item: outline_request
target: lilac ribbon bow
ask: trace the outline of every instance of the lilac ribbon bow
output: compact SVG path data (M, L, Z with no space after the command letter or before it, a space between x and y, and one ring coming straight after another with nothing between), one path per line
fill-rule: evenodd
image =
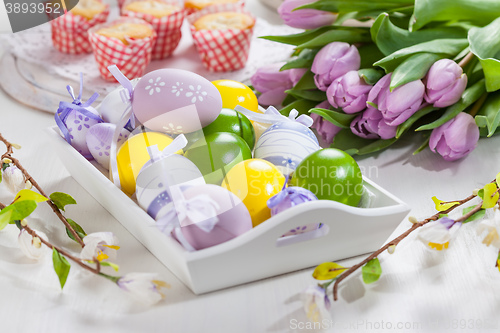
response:
M99 95L98 93L94 93L85 103L82 103L83 85L83 73L80 73L80 88L78 97L75 97L73 88L69 85L66 87L69 93L73 100L72 102L60 101L58 109L54 116L56 123L64 137L67 142L71 145L71 136L67 127L66 122L68 117L73 110L77 111L83 115L96 121L100 123L104 121L97 115L97 111L91 107L91 104L95 102ZM96 112L94 113L88 110L93 109Z
M313 124L313 120L310 116L306 115L299 115L298 111L294 109L291 110L288 117L282 115L274 106L269 106L264 113L259 113L251 111L239 105L235 107L236 111L244 115L249 119L256 122L263 123L272 124L282 122L294 121L302 124L307 127L309 127Z

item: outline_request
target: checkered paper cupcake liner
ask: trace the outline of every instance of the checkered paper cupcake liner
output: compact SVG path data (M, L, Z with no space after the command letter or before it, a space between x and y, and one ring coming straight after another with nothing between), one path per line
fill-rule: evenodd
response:
M199 11L200 10L207 8L208 6L206 7L199 9L191 7L185 7L186 15L190 15ZM242 8L245 4L245 0L241 0L239 1L231 3L235 5L242 6ZM217 6L222 4L210 4L209 6Z
M243 30L237 29L205 30L196 30L193 25L196 20L207 14L223 12L237 12L244 13L250 16L255 20L255 17L243 9L243 3L236 4L226 4L207 7L188 16L187 19L191 26L191 31L194 42L203 64L209 70L215 72L226 72L240 69L244 67L247 61L249 53L253 28Z
M116 82L116 80L107 68L111 65L116 65L128 79L132 79L140 77L144 74L145 69L151 60L151 54L156 38L156 34L154 31L151 37L133 40L129 40L129 44L126 45L116 38L106 37L95 33L100 29L125 22L146 24L153 28L148 23L140 19L123 17L112 22L95 26L89 30L89 39L91 43L100 74L106 81Z
M160 60L169 57L174 51L178 45L182 36L181 29L182 24L185 17L185 11L182 9L162 18L158 18L148 14L134 12L123 9L122 13L124 16L142 19L150 24L154 29L157 35L156 41L153 47L152 56L152 60ZM124 4L124 9L130 2L141 1L148 1L146 0L126 0ZM165 3L169 3L174 5L178 5L177 3L173 3L169 1L164 1Z
M74 15L70 12L59 17L51 21L52 39L54 47L62 53L74 54L91 53L92 49L88 36L88 30L94 26L106 22L109 12L109 6L106 4L106 10L90 20L78 15Z

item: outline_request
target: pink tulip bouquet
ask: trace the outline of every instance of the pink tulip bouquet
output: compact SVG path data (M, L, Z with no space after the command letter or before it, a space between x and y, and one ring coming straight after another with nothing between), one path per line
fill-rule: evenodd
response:
M286 115L294 108L301 113L311 113L315 121L313 126L321 137L332 147L342 149L351 154L368 154L387 148L408 132L415 131L422 134L414 136L423 143L416 153L427 147L450 162L465 157L475 148L480 137L490 137L500 132L500 42L500 3L486 0L426 1L398 0L389 1L339 0L285 0L278 11L285 23L293 27L307 29L301 33L284 36L266 36L265 39L296 46L295 51L287 62L259 69L250 81L259 94L260 103L266 105L283 105L281 112Z

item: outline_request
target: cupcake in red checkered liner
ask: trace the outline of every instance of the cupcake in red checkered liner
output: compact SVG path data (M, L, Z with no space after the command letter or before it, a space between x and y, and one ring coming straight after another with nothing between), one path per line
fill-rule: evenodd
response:
M124 4L122 14L129 17L136 17L144 20L152 25L157 35L157 39L152 52L152 60L157 60L164 59L170 56L178 45L182 35L181 28L185 15L184 9L178 5L168 0L127 0Z
M243 3L236 4L225 4L207 7L195 13L188 16L187 19L191 25L191 31L193 39L203 64L208 70L216 72L224 72L231 71L243 68L247 62L255 21L255 17L243 9Z
M244 0L185 0L184 4L187 14L191 14L195 12L210 6L225 4L233 4L240 3L244 4Z
M53 44L57 50L64 53L73 54L91 53L92 49L88 37L88 30L94 26L105 22L109 14L109 6L98 0L79 0L78 4L71 10L67 13L51 21L52 37Z
M128 79L132 79L137 78L142 76L146 67L151 62L151 55L156 38L156 34L152 26L145 21L137 18L121 17L121 18L109 23L99 25L94 27L89 30L89 39L91 43L96 61L101 75L106 81L115 81L115 77L106 69L111 65L116 65Z

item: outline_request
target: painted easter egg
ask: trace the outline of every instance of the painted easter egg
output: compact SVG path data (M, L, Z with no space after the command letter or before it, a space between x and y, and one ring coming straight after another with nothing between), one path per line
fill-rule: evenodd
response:
M267 129L258 140L255 147L254 157L266 160L273 164L285 175L289 175L305 157L320 149L318 141L315 135L309 128L302 124L293 121L283 122L274 124Z
M100 123L91 127L86 134L86 142L89 150L95 161L101 166L107 170L109 169L110 153L113 137L116 127L114 124L106 123ZM127 139L130 133L127 129L121 129L117 142L118 147Z
M330 148L327 148L317 151L308 156L298 165L291 178L289 184L291 186L299 186L307 189L314 193L318 199L333 200L352 206L358 206L363 192L363 182L361 170L355 160L348 154L338 149Z
M227 189L240 198L248 209L252 219L252 223L254 227L266 220L271 216L271 211L267 205L267 201L276 194L280 192L285 181L285 177L281 173L275 166L267 161L260 159L249 159L235 165L228 173L224 179L221 186Z
M252 158L251 151L246 142L240 137L231 133L217 132L208 135L203 139L198 140L185 152L184 156L191 160L199 169L205 178L207 184L211 184L220 185L224 177L233 166L242 161Z
M258 110L258 102L257 98L255 94L249 87L244 84L237 81L231 80L218 80L216 81L212 81L213 85L217 88L221 95L223 108L234 109L238 105L255 112Z
M217 118L222 108L222 102L220 93L211 82L199 75L188 71L170 68L166 68L153 71L142 77L135 87L132 105L134 114L143 125L152 130L172 134L191 133L208 125Z
M250 149L253 149L255 144L255 135L253 127L251 123L246 116L236 111L227 108L223 108L216 120L206 127L203 128L203 132L205 136L213 133L220 132L226 132L235 134L244 139L248 145Z
M128 195L130 196L136 191L136 179L142 167L150 160L150 156L146 147L157 145L160 152L174 140L170 137L162 133L154 132L142 132L128 138L125 142L119 149L117 153L117 166L122 190ZM182 151L178 151L177 153L182 153Z
M188 188L183 193L185 200L189 201L201 196L213 201L216 205L215 211L217 219L212 228L204 229L201 228L187 217L179 223L182 226L174 231L180 232L184 238L195 250L199 250L223 243L232 239L252 229L252 224L249 212L246 207L236 195L219 186L207 184Z
M198 168L189 160L183 156L174 154L160 159L152 163L146 163L139 173L136 180L136 196L139 204L149 215L155 219L165 214L168 203L172 202L171 197L171 187L177 186L181 191L191 186L201 185L205 184L204 178Z
M76 110L69 111L66 117L61 120L69 133L70 143L78 152L88 159L93 159L89 149L87 145L86 138L87 133L91 127L97 124L102 122L102 121L97 112L93 107L88 107L85 109L96 117L92 117L84 114Z
M126 89L120 86L109 93L96 108L99 113L104 121L109 123L116 124L120 121L122 116L125 112L128 106L128 102L124 101L123 94L126 93ZM131 82L134 88L140 79L132 79Z
M266 123L262 123L254 121L251 121L252 124L254 129L255 134L255 138L257 141L260 137L272 124ZM260 113L265 113L260 109L259 109L255 112Z

